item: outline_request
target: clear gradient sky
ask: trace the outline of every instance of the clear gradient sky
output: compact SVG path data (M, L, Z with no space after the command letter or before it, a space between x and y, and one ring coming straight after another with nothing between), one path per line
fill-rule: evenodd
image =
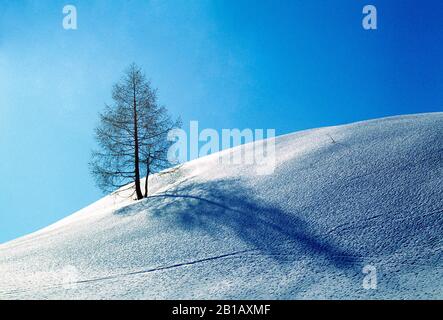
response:
M278 135L308 128L347 123L371 118L410 113L443 111L443 5L442 1L380 0L287 0L232 0L194 1L190 0L66 1L12 1L0 0L0 243L39 229L99 199L102 195L95 186L88 170L90 151L94 146L93 129L97 121L97 114L110 99L111 86L131 62L138 63L159 90L160 102L168 106L172 114L180 116L185 124L197 119L202 127L216 128L275 128ZM378 30L368 32L361 27L362 9L365 4L375 4L378 10ZM62 7L67 4L76 5L78 12L78 30L68 31L62 28Z

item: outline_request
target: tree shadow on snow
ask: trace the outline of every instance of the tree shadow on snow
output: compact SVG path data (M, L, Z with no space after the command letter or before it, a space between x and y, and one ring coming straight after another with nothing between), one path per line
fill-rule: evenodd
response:
M320 235L315 235L309 231L309 226L296 214L292 214L268 203L265 199L258 198L237 179L205 182L194 182L187 180L181 182L165 192L153 195L146 199L135 204L120 209L115 212L116 215L129 215L144 212L155 218L162 219L167 219L184 230L199 229L216 237L224 230L232 232L253 249L271 257L279 262L283 263L306 257L313 259L324 259L338 268L348 269L353 267L353 262L350 258L351 254L337 247Z

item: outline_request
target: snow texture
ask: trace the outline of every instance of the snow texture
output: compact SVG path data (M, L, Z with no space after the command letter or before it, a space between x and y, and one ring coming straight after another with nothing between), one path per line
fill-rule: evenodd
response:
M443 298L443 112L387 118L304 131L276 138L276 168L272 175L257 175L251 165L222 165L215 154L186 163L173 173L155 175L150 182L152 197L138 202L113 194L44 229L0 246L0 299L326 299L380 299ZM368 275L363 272L365 265L376 270L377 289L365 289L362 284ZM224 152L252 152L253 143Z

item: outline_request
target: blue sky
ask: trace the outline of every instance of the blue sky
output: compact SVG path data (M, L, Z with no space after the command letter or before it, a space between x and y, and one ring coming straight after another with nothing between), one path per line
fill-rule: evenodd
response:
M94 146L93 129L97 121L97 114L110 99L110 89L131 62L140 64L159 91L159 101L167 106L173 115L180 116L185 124L198 119L201 128L275 128L278 135L308 128L345 123L384 116L423 112L443 111L443 6L440 1L411 1L307 0L303 1L237 0L193 1L189 0L155 1L18 1L0 1L0 243L41 228L99 199L103 195L95 186L88 170L90 151ZM378 30L367 31L362 28L362 9L365 4L375 4L378 10ZM62 7L67 4L76 5L78 13L78 31L62 29Z

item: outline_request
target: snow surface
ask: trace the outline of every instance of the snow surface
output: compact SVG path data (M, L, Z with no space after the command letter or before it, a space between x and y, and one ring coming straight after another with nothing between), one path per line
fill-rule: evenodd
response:
M220 165L215 154L189 162L173 173L153 176L151 183L152 197L135 203L114 193L51 226L19 239L0 245L0 299L192 299L196 298L225 299L262 299L443 298L443 112L378 119L341 126L309 130L276 138L276 169L272 175L257 175L251 166ZM362 285L365 275L362 270L367 264L376 268L377 289L364 289ZM254 144L244 146L248 153Z

